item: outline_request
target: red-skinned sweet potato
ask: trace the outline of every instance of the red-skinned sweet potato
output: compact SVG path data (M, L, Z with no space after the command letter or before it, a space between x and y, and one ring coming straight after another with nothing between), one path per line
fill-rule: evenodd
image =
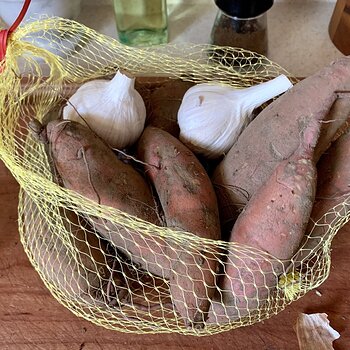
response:
M301 81L263 110L248 126L240 136L238 140L215 170L214 174L212 179L217 193L222 225L225 232L230 230L239 213L258 189L262 186L272 173L277 165L289 157L299 146L299 135L310 117L318 122L324 120L338 96L337 91L349 90L350 84L350 57L343 57L311 76ZM329 138L323 142L323 137L317 147L323 150L329 145ZM321 151L315 153L320 156Z
M56 169L65 187L74 191L81 195L102 205L112 207L156 225L161 225L155 206L154 200L148 185L141 175L129 164L124 163L118 159L110 148L95 134L87 127L76 122L55 120L48 123L41 133L41 139L46 138L50 145L50 153ZM130 228L114 224L110 221L99 217L87 216L91 225L107 239L114 243L117 247L129 256L133 262L139 264L152 273L163 276L163 269L169 269L170 261L165 257L164 252L166 244L164 240L158 239L151 235L147 236L139 233Z
M298 149L290 157L279 164L266 182L253 196L244 210L239 216L231 233L230 242L239 243L249 247L236 251L230 250L225 268L225 274L220 283L221 295L216 297L225 305L226 310L224 310L221 303L214 303L209 322L218 322L229 319L233 320L239 317L243 317L267 302L271 292L277 285L279 276L283 271L284 267L296 252L304 235L313 205L316 188L317 175L313 157L314 150L320 130L320 122L310 119L309 124L304 131ZM263 256L256 250L260 251L267 256Z
M153 127L147 127L143 133L138 144L138 157L147 164L146 171L158 194L164 213L167 226L177 230L190 232L199 237L216 240L220 238L220 227L216 196L210 180L205 170L192 152L177 139L161 129ZM215 275L217 267L217 259L214 253L206 251L203 243L203 248L191 248L190 242L183 241L170 243L180 248L168 251L173 260L171 268L174 272L170 282L171 294L178 311L183 317L196 326L200 327L206 319L210 304L210 300L215 290Z

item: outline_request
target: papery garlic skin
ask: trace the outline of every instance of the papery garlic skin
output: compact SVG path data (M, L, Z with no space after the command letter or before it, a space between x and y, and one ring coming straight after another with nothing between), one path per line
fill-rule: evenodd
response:
M63 119L76 121L82 124L86 124L112 148L121 149L130 146L135 143L143 131L146 117L146 110L144 102L141 96L134 88L135 78L131 78L124 74L118 71L112 80L96 80L88 82L82 85L70 99L68 104L63 108Z
M202 154L208 158L216 158L228 152L244 128L248 125L251 120L253 110L267 101L289 89L293 85L286 76L281 75L276 78L264 83L244 89L236 89L229 86L206 84L199 84L192 87L185 93L178 112L178 122L180 129L180 140L196 153Z
M330 326L330 322L326 313L318 313L308 314L300 313L297 318L296 324L294 325L294 329L297 335L300 350L334 350L333 345L332 346L333 341L339 338L340 334L334 329Z

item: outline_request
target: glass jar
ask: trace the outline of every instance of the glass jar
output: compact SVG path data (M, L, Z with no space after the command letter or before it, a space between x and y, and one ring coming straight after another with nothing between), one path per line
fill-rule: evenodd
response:
M168 40L167 5L166 0L114 0L114 5L117 28L119 39L122 43L133 46L146 46L166 43Z
M221 0L215 0L219 9L211 32L211 43L215 45L236 47L259 53L266 56L268 53L267 16L267 11L273 5L273 0L264 1L262 0L253 1L249 0L231 0L227 1Z

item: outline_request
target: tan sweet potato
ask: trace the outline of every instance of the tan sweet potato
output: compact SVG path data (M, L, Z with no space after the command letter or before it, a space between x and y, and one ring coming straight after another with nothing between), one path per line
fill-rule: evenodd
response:
M271 292L277 285L279 276L283 270L284 264L276 259L288 262L296 252L304 235L313 205L316 188L316 170L313 158L314 148L316 144L320 130L320 122L311 119L309 124L304 131L298 149L290 157L279 164L264 185L257 190L235 223L230 238L231 242L239 243L249 247L236 251L231 249L229 253L225 268L226 273L220 284L222 291L222 301L227 308L225 318L234 319L250 314L253 310L266 303ZM220 304L216 304L212 310L210 321L214 322L218 320L218 315L225 315ZM261 255L256 249L269 255Z
M215 170L212 180L214 182L218 198L220 213L225 231L230 229L242 209L258 189L269 177L279 163L286 159L299 147L299 135L310 118L314 120L321 121L325 119L338 95L335 91L349 90L350 80L350 57L343 57L311 76L301 81L283 95L274 101L257 116L242 133L238 140ZM317 147L324 149L329 145L329 139L325 140L326 147L321 139ZM316 151L318 155L323 152Z
M161 129L153 127L147 127L144 131L138 144L138 156L142 161L147 163L146 172L154 185L161 202L167 226L177 230L190 232L199 237L216 240L220 238L220 227L216 196L208 175L193 153L177 139ZM214 254L198 247L191 248L190 241L178 243L174 242L170 244L180 247L175 250L167 250L173 259L171 267L173 272L170 282L170 288L173 300L178 311L185 319L199 327L205 321L210 304L210 300L215 290L215 275L217 267L217 260Z

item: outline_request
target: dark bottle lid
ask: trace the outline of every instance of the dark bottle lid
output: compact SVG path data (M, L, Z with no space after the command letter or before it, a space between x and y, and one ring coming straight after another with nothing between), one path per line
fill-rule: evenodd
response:
M249 18L258 16L264 13L269 10L272 6L275 0L214 0L219 9L228 15L233 17L244 18Z

